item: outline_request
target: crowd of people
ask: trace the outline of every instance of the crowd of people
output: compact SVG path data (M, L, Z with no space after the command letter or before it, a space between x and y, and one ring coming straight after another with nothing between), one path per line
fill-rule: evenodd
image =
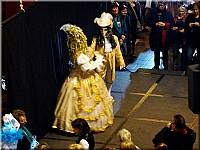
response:
M154 69L160 69L160 51L163 55L163 65L165 70L168 70L168 53L170 45L173 51L173 70L178 70L178 65L179 67L178 61L180 48L182 48L180 70L183 71L183 76L187 71L188 66L200 62L199 52L200 46L200 26L199 7L199 2L194 2L191 6L191 12L193 13L188 14L187 8L183 6L177 7L177 14L174 16L172 16L172 13L166 9L166 4L164 1L158 2L157 7L148 14L147 22L147 26L151 27L151 32L149 37L150 45L151 50L154 51L154 62L155 64ZM194 63L194 57L193 56L197 49L197 57Z
M22 110L16 109L10 114L5 114L3 117L4 125L1 130L1 149L17 149L22 150L20 149L29 150L29 149L36 150L50 150L50 146L45 142L37 142L34 146L32 145L36 139L34 138L26 127L27 120L26 119L26 113ZM192 150L194 144L196 140L196 133L193 129L189 128L186 124L185 118L181 114L177 114L172 117L170 122L162 129L158 132L152 140L155 150L161 150L165 149L172 150L178 149L179 150ZM87 121L81 118L77 118L70 123L73 129L74 133L79 138L75 142L69 145L66 149L73 150L95 150L95 139L92 131ZM119 148L106 147L105 150L118 150L116 149L125 150L141 150L132 140L132 136L131 132L124 128L118 131L117 136L119 144ZM18 136L21 134L23 136ZM13 130L14 127L15 133ZM12 137L9 136L14 136Z
M130 1L124 3L120 3L113 1L110 5L110 12L109 12L113 17L113 30L112 28L113 34L117 36L120 44L120 49L122 53L126 65L128 65L130 63L130 59L136 57L135 52L135 43L139 33L142 31L143 22L143 18L141 14L141 10L140 3L136 1L132 0L128 0Z
M199 5L199 2L195 2L187 7L184 5L179 5L177 9L177 13L173 16L171 12L167 9L167 2L163 1L158 1L153 8L153 5L149 12L149 8L144 9L138 1L130 0L128 2L120 3L113 1L110 5L110 12L113 17L113 33L117 36L120 43L120 47L126 66L129 62L127 58L134 57L135 47L135 42L138 37L138 33L145 30L146 26L150 27L150 32L149 41L151 50L154 51L154 65L153 69L162 69L160 62L162 52L162 57L164 69L168 71L168 52L171 47L173 54L173 70L179 70L184 71L183 74L187 73L187 69L189 65L200 62L199 50L200 36L199 38L200 32ZM180 53L181 51L181 60L178 65Z
M162 1L153 9L149 13L146 19L142 14L139 2L131 0L127 2L119 4L118 2L112 1L110 5L110 13L103 12L100 17L96 17L94 20L98 27L98 32L94 37L90 46L87 45L87 38L80 27L67 23L60 28L67 34L67 46L69 50L69 55L72 66L71 72L64 82L58 96L56 108L54 112L54 121L52 127L63 131L73 133L78 136L77 141L68 146L69 149L76 149L93 150L95 147L95 140L92 132L101 132L106 130L106 128L112 125L114 120L113 107L114 100L111 94L112 85L115 79L116 68L122 69L128 64L127 57L134 57L135 43L138 33L142 31L145 24L151 28L149 39L151 51L154 51L154 58L155 64L154 69L159 69L160 63L160 52L163 52L163 61L164 69L168 70L168 54L169 48L172 44L173 50L173 64L174 70L177 70L179 49L182 48L181 70L187 71L187 66L193 64L193 55L196 48L197 50L197 56L199 61L200 39L200 35L199 3L195 3L191 6L193 13L188 15L185 7L182 6L178 8L177 16L173 17L171 12L166 9L166 3ZM172 117L171 122L158 133L152 141L156 149L174 149L191 150L196 139L196 134L193 130L186 126L184 117L178 114ZM23 134L23 140L19 140L17 148L21 149L33 147L35 149L50 149L47 143L39 143L33 135L28 130L25 125L27 121L25 112L17 109L12 112L13 115L19 123ZM119 149L123 150L127 149L140 150L131 139L131 134L127 129L122 129L118 134L120 144Z

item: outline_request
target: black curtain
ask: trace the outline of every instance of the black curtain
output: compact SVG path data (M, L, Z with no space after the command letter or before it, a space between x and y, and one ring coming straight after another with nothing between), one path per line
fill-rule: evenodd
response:
M6 77L7 93L8 113L12 112L13 109L21 109L25 111L27 115L27 127L33 135L37 135L39 141L49 130L53 122L54 117L53 113L56 106L57 96L64 80L68 74L69 68L69 64L68 51L66 47L66 34L62 31L60 31L60 27L64 24L69 23L74 24L82 28L88 39L88 44L90 45L92 38L96 32L97 29L94 23L94 17L100 17L102 12L107 11L107 2L36 2L23 12L23 10L8 20L4 21L2 24L2 60L3 70L2 71Z

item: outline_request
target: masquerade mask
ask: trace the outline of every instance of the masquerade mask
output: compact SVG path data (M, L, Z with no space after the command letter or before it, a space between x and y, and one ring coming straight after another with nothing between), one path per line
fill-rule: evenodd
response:
M104 38L105 36L106 38L106 36L108 29L106 28L100 28L100 31Z

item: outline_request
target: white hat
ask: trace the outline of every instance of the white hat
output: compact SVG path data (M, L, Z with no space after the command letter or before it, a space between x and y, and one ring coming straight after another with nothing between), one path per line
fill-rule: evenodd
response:
M106 27L112 25L112 20L113 18L111 14L110 13L106 13L104 12L102 13L100 18L95 18L94 23L96 23L101 27Z

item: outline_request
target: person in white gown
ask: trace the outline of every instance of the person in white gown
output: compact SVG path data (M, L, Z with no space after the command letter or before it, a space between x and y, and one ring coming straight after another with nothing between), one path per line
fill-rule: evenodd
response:
M55 119L52 128L56 128L64 131L73 133L73 129L71 125L72 121L78 118L82 118L87 121L92 131L97 132L105 131L107 127L113 124L114 117L113 112L113 105L114 101L112 97L110 97L104 81L98 73L101 69L103 58L100 54L94 54L97 60L93 61L92 59L90 50L87 44L87 38L83 32L81 28L74 25L68 24L64 24L60 29L65 31L67 35L67 45L69 49L69 53L70 59L74 66L71 72L64 82L58 96L56 108L54 113Z

